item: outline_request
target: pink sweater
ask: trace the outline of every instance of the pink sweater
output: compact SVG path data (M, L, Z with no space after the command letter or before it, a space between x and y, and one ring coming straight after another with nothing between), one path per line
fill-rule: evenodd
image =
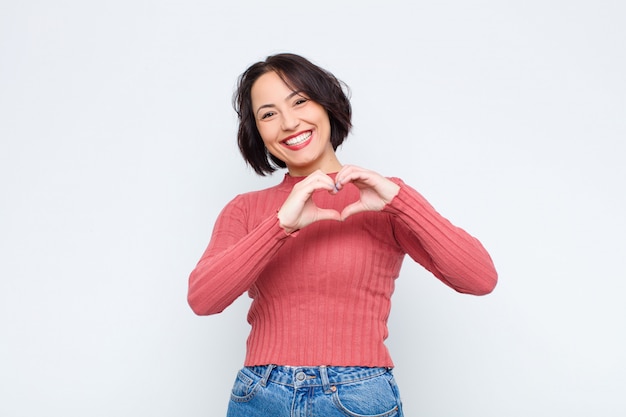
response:
M459 292L480 295L491 293L497 281L497 274L490 257L479 241L438 214L420 194L395 177L390 179L401 186L398 195L380 212L359 213L342 222L322 220L288 236L279 226L276 214L295 183L302 179L286 174L282 183L268 189L239 195L228 204L217 219L209 245L189 278L188 302L197 315L219 314L246 290L253 300L248 315L251 331L247 343L246 366L271 364L301 366L371 366L392 367L393 363L384 342L388 335L387 322L395 280L399 274L404 255L408 254L442 281ZM315 192L313 199L319 207L341 209L358 199L358 189L349 184L336 196L324 191Z

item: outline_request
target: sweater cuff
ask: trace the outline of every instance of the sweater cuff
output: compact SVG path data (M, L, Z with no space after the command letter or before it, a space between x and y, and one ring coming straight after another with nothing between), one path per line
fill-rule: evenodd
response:
M399 178L391 178L389 179L400 187L400 189L396 195L381 211L396 215L400 215L405 214L408 207L414 210L421 206L433 210L435 210L426 199L417 191L412 189L408 186Z

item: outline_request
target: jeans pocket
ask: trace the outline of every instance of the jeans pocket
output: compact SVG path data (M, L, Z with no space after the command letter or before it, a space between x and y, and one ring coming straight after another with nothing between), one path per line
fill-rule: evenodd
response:
M354 383L337 385L333 394L333 401L336 407L344 414L351 417L397 417L401 416L401 405L399 395L392 375L388 373L383 375Z
M248 402L253 398L259 386L261 378L253 373L248 371L245 368L239 371L236 378L231 391L231 399L236 402Z

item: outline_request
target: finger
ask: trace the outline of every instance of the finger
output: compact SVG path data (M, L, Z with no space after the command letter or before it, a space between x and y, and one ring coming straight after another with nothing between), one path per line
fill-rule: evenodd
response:
M288 199L297 199L302 204L308 200L315 191L320 190L325 190L332 192L336 190L334 180L327 176L317 176L317 175L311 178L307 178L294 186Z
M340 189L345 184L350 182L362 189L369 188L375 191L385 203L389 203L398 193L400 187L392 181L376 172L353 166L347 166L346 170L339 173L337 177L337 188Z
M309 190L314 191L320 189L325 189L331 191L335 189L335 181L328 175L319 170L318 170L308 176L301 184Z
M341 189L345 184L352 182L354 183L359 182L366 182L372 176L373 172L364 169L356 166L350 165L346 165L339 172L336 177L337 188Z

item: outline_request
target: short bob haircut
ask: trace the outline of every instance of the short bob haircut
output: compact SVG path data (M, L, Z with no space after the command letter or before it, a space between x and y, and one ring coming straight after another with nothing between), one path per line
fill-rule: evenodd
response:
M251 90L253 85L259 77L266 73L273 71L294 91L301 92L310 99L320 104L326 111L329 117L331 132L330 140L334 150L343 143L351 128L351 106L348 96L349 92L348 87L329 72L321 68L300 56L288 53L283 53L270 56L265 60L254 64L241 74L238 80L237 89L233 97L233 106L238 116L239 124L237 138L240 151L246 162L254 169L257 174L264 176L286 166L285 162L271 155L265 147L257 128L251 100Z

